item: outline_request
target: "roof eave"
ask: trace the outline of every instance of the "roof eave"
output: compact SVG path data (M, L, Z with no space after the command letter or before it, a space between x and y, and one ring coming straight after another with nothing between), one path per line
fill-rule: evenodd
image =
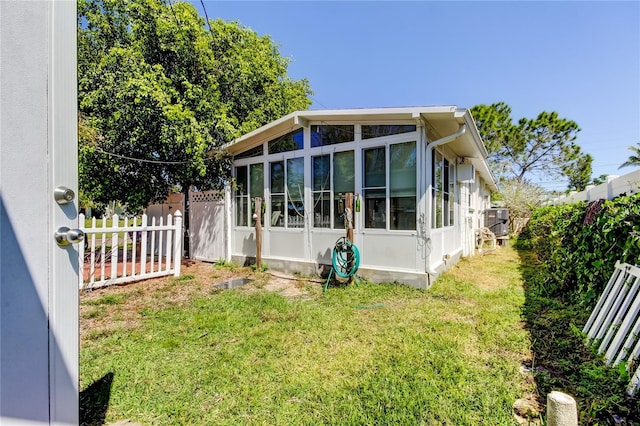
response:
M252 148L262 142L279 136L305 126L311 121L339 121L349 119L355 121L380 120L380 117L385 117L390 120L413 120L420 116L429 119L439 116L454 115L457 110L457 106L433 106L429 107L370 108L354 109L318 110L296 111L248 133L223 146L226 151L233 155Z

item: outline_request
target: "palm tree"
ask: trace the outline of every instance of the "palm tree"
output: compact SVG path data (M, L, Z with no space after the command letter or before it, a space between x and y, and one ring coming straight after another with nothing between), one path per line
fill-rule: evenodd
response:
M628 148L633 154L629 156L629 157L619 168L619 169L627 166L640 166L640 142L635 146L629 146Z

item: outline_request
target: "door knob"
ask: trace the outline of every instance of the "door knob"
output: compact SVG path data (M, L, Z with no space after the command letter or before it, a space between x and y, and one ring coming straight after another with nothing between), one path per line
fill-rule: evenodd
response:
M71 229L67 227L60 227L55 233L55 237L57 244L61 247L63 247L73 243L79 243L83 241L85 234L82 230L78 229Z

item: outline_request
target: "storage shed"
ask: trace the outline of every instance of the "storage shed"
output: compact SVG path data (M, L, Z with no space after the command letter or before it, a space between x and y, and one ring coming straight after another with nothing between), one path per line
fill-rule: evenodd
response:
M497 189L486 160L487 154L469 110L452 106L297 111L241 137L225 148L234 156L233 171L236 183L231 195L232 224L229 228L230 255L233 260L242 263L255 257L256 250L253 214L253 198L264 198L262 259L271 269L312 274L331 263L331 251L336 240L345 233L343 213L345 193L355 193L354 242L360 250L361 262L358 274L376 282L395 281L426 289L440 273L462 256L474 255L476 231L484 224L483 212L489 205L491 192Z

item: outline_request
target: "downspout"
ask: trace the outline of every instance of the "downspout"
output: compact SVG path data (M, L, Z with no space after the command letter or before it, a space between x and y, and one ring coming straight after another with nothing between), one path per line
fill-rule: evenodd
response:
M463 135L466 131L467 127L466 128L466 124L461 124L456 132L450 135L444 137L428 144L428 148L429 147L433 149L440 146L450 142L458 138Z
M458 130L455 132L430 143L425 147L433 149L453 141L460 137L466 133L467 128L466 124L460 124ZM434 276L438 274L430 265L425 268L428 274ZM418 117L423 126L425 133L427 128L426 123L423 117ZM428 256L427 259L428 262Z

